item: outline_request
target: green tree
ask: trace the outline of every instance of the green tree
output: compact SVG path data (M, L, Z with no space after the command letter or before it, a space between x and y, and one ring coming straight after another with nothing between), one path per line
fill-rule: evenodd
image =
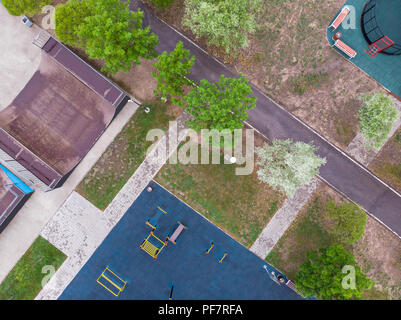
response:
M109 74L115 74L120 70L129 71L133 65L140 63L140 57L147 59L153 59L158 55L154 50L158 43L158 39L156 35L150 32L150 27L143 29L142 26L143 12L139 10L137 12L129 10L129 3L118 0L87 0L77 1L71 0L64 5L57 6L56 11L56 33L60 40L76 47L83 48L91 59L102 59L104 62L103 71ZM74 28L70 26L74 24Z
M228 78L221 74L219 81L215 83L210 83L204 79L201 80L199 85L190 91L183 99L183 103L179 104L194 118L187 122L190 128L198 132L202 129L215 129L220 131L226 129L232 130L243 128L243 121L248 118L246 111L255 107L257 98L249 95L253 92L248 82L248 79L240 74L238 78Z
M327 204L326 209L328 214L331 218L333 220L334 224L330 226L330 233L336 241L342 243L347 244L351 244L361 238L364 232L366 223L366 214L360 207L353 203L349 202L342 202L337 205L335 201L331 201Z
M256 148L255 151L259 159L257 163L260 167L257 172L259 180L268 184L272 187L281 191L289 196L293 196L298 188L304 185L309 184L311 180L319 171L319 167L327 162L322 158L315 154L316 148L313 144L309 144L302 142L294 142L290 139L284 140L275 139L271 145L265 143L263 147Z
M300 266L295 278L295 284L297 291L307 297L313 296L317 298L328 300L338 300L361 299L364 291L370 289L375 283L365 275L361 269L357 264L353 255L349 252L345 251L343 247L339 244L335 244L326 248L311 251L306 254L307 261ZM346 265L347 271L342 271ZM349 271L351 267L355 273ZM351 278L354 274L354 279Z
M359 111L360 126L360 131L364 137L372 143L375 148L380 148L389 135L394 123L400 115L394 105L394 101L387 95L383 93L377 93L375 94L365 94L361 96L363 104Z
M150 0L157 8L162 9L163 9L163 10L168 8L171 4L173 0Z
M190 71L195 61L195 56L189 57L189 50L183 49L183 44L180 40L177 44L175 49L168 54L165 50L158 58L158 61L153 64L157 72L152 72L152 76L156 78L157 82L157 90L154 91L154 95L160 93L165 98L171 96L172 103L178 103L184 93L183 86L186 85L192 86L192 82L187 77L190 73Z
M31 17L32 16L36 14L41 12L41 10L45 5L49 5L51 2L51 0L2 0L2 3L11 15L18 16L23 15L23 14Z
M85 18L93 14L89 5L89 1L69 0L64 4L56 5L55 16L56 23L55 28L55 32L59 40L64 43L76 47L81 48L85 48L85 43L84 39L80 39L78 35L79 29L83 22Z
M218 1L212 0L185 0L185 15L183 19L183 25L190 28L197 37L206 37L209 44L223 47L227 53L236 54L239 48L243 48L248 46L248 34L254 33L256 29L255 14L260 6L260 0L222 0Z

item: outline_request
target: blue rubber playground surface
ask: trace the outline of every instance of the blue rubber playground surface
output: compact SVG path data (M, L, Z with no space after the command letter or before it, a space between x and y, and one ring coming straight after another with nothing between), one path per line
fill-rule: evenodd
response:
M284 284L279 284L271 274L279 275L280 273L178 199L156 183L151 181L152 193L144 190L62 294L59 299L147 299L151 300L168 299L173 285L173 300L178 299L204 300L213 299L299 299L302 298ZM177 238L176 244L169 242L159 253L156 260L139 247L152 229L146 224L147 220L156 214L158 206L168 213L161 215L157 222L158 226L153 234L163 241L177 228L179 220L186 227ZM210 247L211 241L215 244L209 254L204 254ZM221 263L218 261L227 253Z

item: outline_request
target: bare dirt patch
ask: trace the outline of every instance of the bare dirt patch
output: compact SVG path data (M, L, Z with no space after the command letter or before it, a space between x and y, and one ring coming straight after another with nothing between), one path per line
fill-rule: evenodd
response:
M401 300L401 240L394 235L372 218L368 217L363 237L353 245L353 252L358 262L368 274L376 283L376 290L380 292L384 293L384 297L397 300ZM366 297L370 297L369 292Z
M153 91L157 88L157 82L155 78L150 73L154 71L153 64L156 60L150 60L140 59L140 65L134 66L129 73L119 71L113 78L116 83L123 83L121 84L131 92L135 97L141 101L149 100L154 97Z

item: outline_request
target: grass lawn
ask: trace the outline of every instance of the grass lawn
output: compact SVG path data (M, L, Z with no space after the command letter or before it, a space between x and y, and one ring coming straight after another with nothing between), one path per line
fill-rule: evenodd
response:
M244 245L248 247L251 246L270 219L282 204L285 197L265 184L260 183L257 178L255 169L252 174L239 176L235 174L235 165L227 164L190 164L186 165L180 164L166 164L156 176L155 180L176 195ZM255 134L255 145L262 143L263 139Z
M39 236L32 245L22 257L0 285L0 300L33 300L42 288L42 279L50 273L47 269L43 269L44 272L42 274L42 268L49 265L54 267L54 271L58 269L67 257L60 251L43 238Z
M394 135L383 147L378 155L369 167L373 172L400 192L401 192L401 128Z
M335 242L329 230L328 216L325 210L326 203L331 200L339 201L346 201L341 196L327 186L321 184L309 202L302 210L294 222L267 257L266 261L283 271L289 278L294 279L299 266L306 261L305 252L329 246ZM368 216L364 234L361 239L351 245L343 246L348 250L352 251L358 263L367 274L376 282L375 286L364 294L364 299L401 299L401 241L390 232L373 219Z
M150 113L145 113L144 108L140 107L93 167L77 187L78 192L100 209L104 210L128 180L145 158L147 150L152 143L146 140L146 135L150 129L159 128L167 132L169 122L175 119L180 111L158 101L154 101L148 104L143 104L150 107Z

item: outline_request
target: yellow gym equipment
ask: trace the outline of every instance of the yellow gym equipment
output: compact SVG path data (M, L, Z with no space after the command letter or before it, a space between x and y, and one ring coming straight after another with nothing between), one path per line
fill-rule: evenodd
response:
M228 253L224 253L224 254L220 260L219 259L219 263L223 263L221 262L226 258L227 254Z
M156 259L158 255L167 244L167 240L165 241L160 240L159 238L154 235L153 231L152 230L146 239L145 238L140 247L143 250L155 259Z
M152 217L146 221L146 224L152 228L154 231L158 226L158 221L160 218L162 216L167 214L167 212L158 206L157 208L158 210L153 217Z
M211 241L211 246L210 247L205 253L205 254L209 254L213 248L214 247L214 243L212 242Z
M115 296L118 296L124 289L126 285L126 281L125 281L119 277L119 276L109 269L108 265L97 280L98 283Z

